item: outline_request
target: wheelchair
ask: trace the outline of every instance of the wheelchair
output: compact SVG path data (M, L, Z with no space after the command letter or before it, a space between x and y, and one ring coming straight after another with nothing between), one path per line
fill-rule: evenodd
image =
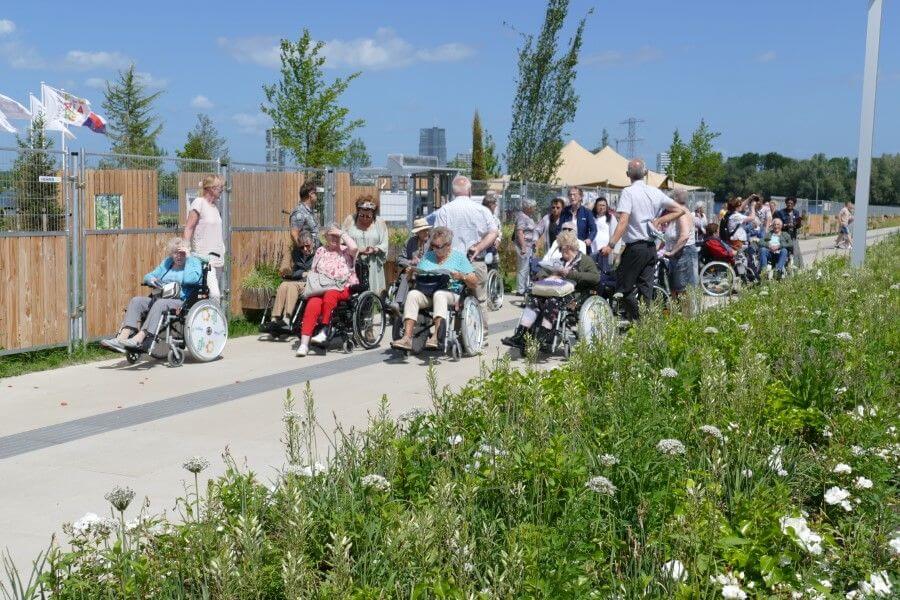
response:
M217 302L210 300L207 279L210 268L208 258L199 258L203 264L201 281L179 308L171 309L164 313L152 335L151 344L146 353L149 357L161 360L165 358L169 367L178 367L182 366L188 353L196 362L209 362L217 358L222 354L228 338L228 324L226 314ZM129 348L126 352L126 359L129 364L135 364L140 358L144 351Z
M448 317L438 335L443 344L439 351L455 360L459 360L463 356L473 356L480 353L484 338L484 329L477 299L472 291L464 287L457 304L449 306ZM412 350L394 349L405 356L422 353L434 325L431 309L421 309L413 329ZM392 339L396 341L404 336L404 320L401 313L394 321L392 329ZM416 286L429 275L421 272L417 277ZM443 275L443 290L449 282L449 276Z
M705 247L701 248L699 259L701 265L699 275L700 285L706 295L714 297L723 297L737 293L742 285L756 283L759 279L759 267L756 261L758 254L758 238L752 238L745 248L726 259L719 257L713 257L708 254Z
M487 297L487 306L490 311L498 311L503 306L504 298L504 287L502 274L500 270L500 255L498 250L491 250L485 253L485 263L487 267L487 276L485 286Z
M343 351L350 353L357 347L372 349L380 345L387 327L387 311L383 300L380 296L369 289L368 274L368 266L357 260L355 268L359 283L350 287L350 298L339 302L332 313L331 326L327 340L321 347L325 352L338 341ZM274 302L274 297L264 311L259 331L271 334L273 340L295 335L299 336L306 300L301 298L292 312L289 325L279 324L267 325Z

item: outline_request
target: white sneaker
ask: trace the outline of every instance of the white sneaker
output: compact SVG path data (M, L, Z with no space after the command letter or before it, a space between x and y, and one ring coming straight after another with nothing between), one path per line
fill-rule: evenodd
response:
M320 345L327 341L327 334L324 328L319 333L312 337L310 341L315 344Z
M296 356L299 357L303 357L307 356L309 349L307 345L301 344L298 348L296 352Z

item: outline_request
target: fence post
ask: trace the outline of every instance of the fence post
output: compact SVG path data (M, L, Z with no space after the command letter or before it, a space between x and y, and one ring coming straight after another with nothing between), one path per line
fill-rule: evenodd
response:
M72 212L70 238L70 262L71 288L70 292L72 307L70 315L70 347L74 350L76 346L84 344L86 338L85 309L84 262L83 249L83 218L85 178L84 165L84 152L83 148L79 151L72 151L67 159L71 160L72 172L69 176L70 183L69 187Z
M407 182L407 229L412 229L412 224L415 218L416 205L415 188L415 180L414 176L410 175Z
M335 214L336 210L335 201L335 190L336 186L335 179L335 169L332 167L326 167L324 185L324 194L325 198L323 220L325 225L335 221Z
M73 223L75 214L74 190L76 185L75 153L70 156L62 155L63 170L63 179L66 243L66 276L68 325L67 342L67 350L70 355L74 349L75 329L75 308L77 304L75 296L76 283L75 270L75 263L73 251L74 229Z
M222 202L223 240L225 248L225 257L223 271L223 282L221 282L222 305L226 315L230 314L229 310L231 294L231 282L233 255L231 242L232 236L230 197L232 184L227 159L218 158L218 175L224 180L224 188L222 194Z

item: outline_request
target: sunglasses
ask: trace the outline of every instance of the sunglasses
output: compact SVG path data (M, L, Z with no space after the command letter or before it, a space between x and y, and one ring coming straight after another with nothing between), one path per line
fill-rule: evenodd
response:
M432 249L439 250L441 250L446 248L451 245L449 244L451 243L445 243L440 245L432 244Z

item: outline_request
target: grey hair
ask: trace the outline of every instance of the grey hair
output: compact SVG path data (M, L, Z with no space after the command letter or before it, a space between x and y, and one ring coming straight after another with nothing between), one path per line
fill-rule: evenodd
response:
M783 223L781 219L779 218L775 218L772 222L772 226L774 226L776 222L783 226Z
M681 205L686 205L688 197L687 191L683 189L675 189L673 193L673 200Z
M556 237L556 241L559 249L566 247L579 251L580 251L580 247L578 243L578 239L575 233L569 230L563 230Z
M525 198L521 200L521 205L523 209L526 208L532 208L536 207L536 202L534 199L530 198Z
M453 196L467 196L471 195L472 184L470 179L464 175L457 175L452 181L451 185Z
M188 245L183 238L179 237L173 237L167 242L166 247L166 254L169 255L173 254L176 251L181 248L187 248Z
M453 239L453 232L448 228L443 226L439 226L432 229L431 238L432 242L437 238L441 239L448 243L452 243Z
M301 245L305 242L309 242L311 243L313 242L313 238L312 234L308 231L305 230L300 233L299 238Z
M627 168L627 175L633 182L644 178L647 173L647 169L645 161L639 158L636 158L629 161Z

